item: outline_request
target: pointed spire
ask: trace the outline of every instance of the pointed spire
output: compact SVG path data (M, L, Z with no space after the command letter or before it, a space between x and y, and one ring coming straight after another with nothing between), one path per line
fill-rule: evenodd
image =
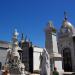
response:
M24 37L24 34L22 32L22 36L21 38L23 41Z
M24 34L22 32L21 42L23 43L25 40L24 38Z
M19 33L18 34L17 29L15 29L15 31L13 33L13 38L12 36L13 41L15 38L17 40Z
M68 12L64 11L64 20L67 20L67 13Z
M16 28L13 34L12 41L12 43L14 47L17 46L18 46L18 36L19 32L18 34L17 30Z

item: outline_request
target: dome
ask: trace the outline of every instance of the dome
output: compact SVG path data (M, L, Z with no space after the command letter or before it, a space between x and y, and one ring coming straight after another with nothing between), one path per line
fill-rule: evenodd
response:
M68 21L67 14L68 13L64 12L64 20L62 26L63 27L70 29L74 28L73 27L73 25Z
M62 26L68 28L68 29L72 29L73 27L73 25L68 21L66 20L64 21Z

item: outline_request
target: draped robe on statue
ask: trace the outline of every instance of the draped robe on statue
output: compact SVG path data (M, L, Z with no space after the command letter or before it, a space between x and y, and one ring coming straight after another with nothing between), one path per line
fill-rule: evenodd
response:
M50 75L50 60L48 52L47 53L46 49L43 49L42 56L41 54L40 61L41 61L40 64L40 75Z

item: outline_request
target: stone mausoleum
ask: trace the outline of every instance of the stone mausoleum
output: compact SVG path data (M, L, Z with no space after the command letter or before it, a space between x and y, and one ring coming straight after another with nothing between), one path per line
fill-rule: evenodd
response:
M62 55L62 66L65 72L75 72L75 45L74 47L75 43L75 30L74 25L69 22L67 16L66 12L64 12L64 18L62 22L60 30L57 32L55 28L52 23L53 22L48 22L48 25L45 31L46 35L44 36L46 37L45 42L45 46L49 53L50 55L53 50L55 53L57 52ZM56 33L58 34L53 34ZM60 66L60 63L59 64Z
M64 20L62 22L60 30L57 37L58 37L58 45L59 53L61 53L63 58L63 66L62 64L64 71L74 71L75 73L75 30L74 25L69 22L67 16L65 12L64 14Z

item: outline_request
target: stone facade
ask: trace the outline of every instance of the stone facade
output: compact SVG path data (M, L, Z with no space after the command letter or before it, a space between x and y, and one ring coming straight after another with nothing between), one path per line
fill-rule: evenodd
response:
M59 55L57 43L56 30L53 25L52 22L48 22L47 27L45 29L45 47L47 51L48 52L50 57L50 61L51 71L55 70L54 69L55 66L60 73L62 71L63 73L62 64L62 57L60 53Z
M75 28L74 27L68 20L66 13L64 13L64 19L62 23L61 27L58 33L57 34L57 35L53 33L51 33L52 31L55 32L54 27L51 22L49 22L47 27L45 31L45 35L46 33L45 38L45 44L46 48L50 54L53 52L57 52L57 48L58 46L58 52L62 55L62 59L63 63L62 66L64 70L64 71L68 71L68 72L72 71L75 72L75 58L74 60L75 56L75 45L74 47L75 43ZM56 44L55 40L56 41L57 41L57 47L56 47L55 43ZM57 39L55 37L53 36L57 36Z
M23 39L24 38L22 34L22 37L21 42L19 44L22 49L22 54L21 59L22 61L25 65L26 70L30 72L33 72L33 63L32 65L33 61L33 48L31 46L31 42L27 41ZM30 60L31 60L31 61L30 62Z
M41 61L40 63L41 58L40 57L43 51L43 48L38 47L34 46L33 47L33 71L37 73L41 72L40 71L41 65L40 66Z
M75 45L74 47L75 43L75 29L72 24L68 21L67 17L65 15L62 25L58 34L58 47L59 51L62 55L63 59L63 67L65 71L74 71L75 73L75 58L74 60L75 56Z
M31 44L33 43L31 42L26 39L24 39L23 33L22 35L21 42L19 44L23 51L22 54L22 61L25 65L26 70L32 73L35 72L39 72L40 70L40 54L42 53L43 49L44 48L40 48ZM37 59L36 60L36 58L37 58Z

